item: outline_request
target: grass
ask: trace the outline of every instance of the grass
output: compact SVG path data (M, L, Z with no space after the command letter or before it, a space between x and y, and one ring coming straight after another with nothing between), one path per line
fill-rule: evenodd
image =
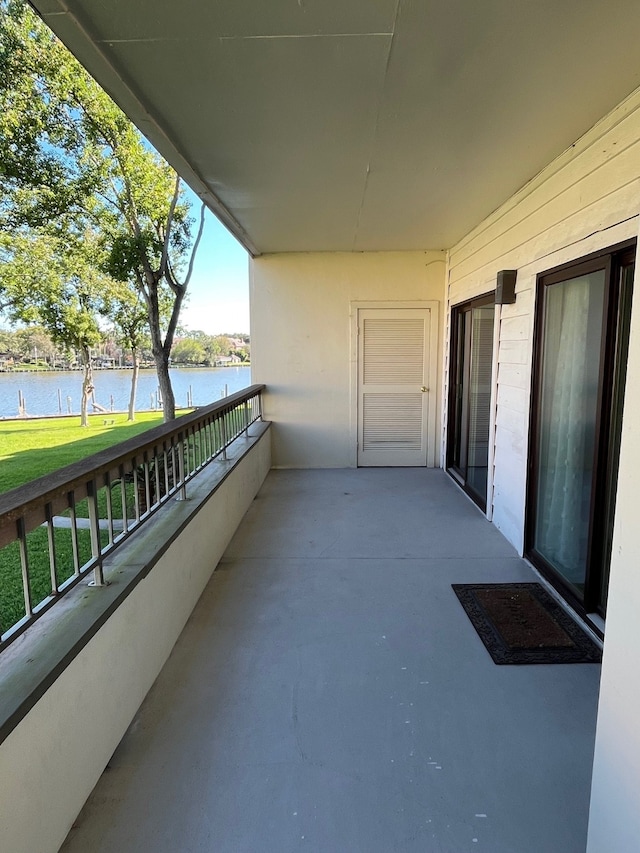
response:
M0 421L0 492L5 492L32 480L145 431L162 422L162 415L157 413L140 413L134 423L128 423L124 414L90 416L90 426L81 428L79 417ZM25 610L18 544L14 542L0 550L0 631L4 632L25 615ZM46 528L37 528L27 535L27 546L31 600L34 606L48 596L52 590L47 533ZM73 556L71 531L67 529L55 529L56 574L59 585L73 575ZM92 556L89 530L78 530L79 564L85 564ZM119 487L113 489L113 517L122 517ZM88 516L86 501L77 506L78 517ZM107 498L103 488L98 495L101 513ZM128 486L131 502L133 498L132 486ZM104 424L105 419L114 420L114 424ZM100 536L106 539L106 531L102 531ZM132 510L130 505L128 512L131 518Z
M89 427L85 428L80 427L80 417L74 417L0 421L0 494L4 492L141 433L162 422L162 415L154 412L136 414L136 422L128 423L126 414L91 415ZM105 424L104 420L114 420L114 424Z

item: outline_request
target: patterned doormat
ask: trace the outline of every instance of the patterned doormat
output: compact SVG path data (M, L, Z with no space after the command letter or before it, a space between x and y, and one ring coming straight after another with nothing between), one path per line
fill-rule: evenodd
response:
M453 589L479 636L496 664L600 663L601 650L582 629L538 583L503 583L499 584L452 584Z

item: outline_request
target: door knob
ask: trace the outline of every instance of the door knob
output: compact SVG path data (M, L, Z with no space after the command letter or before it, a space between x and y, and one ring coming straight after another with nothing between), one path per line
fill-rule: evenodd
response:
M426 386L422 386L421 389L422 392L428 392L429 390Z

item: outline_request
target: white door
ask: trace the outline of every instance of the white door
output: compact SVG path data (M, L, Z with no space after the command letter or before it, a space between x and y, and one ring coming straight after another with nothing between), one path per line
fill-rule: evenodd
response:
M428 386L431 314L430 309L359 309L358 314L358 466L426 466L427 456L430 391Z

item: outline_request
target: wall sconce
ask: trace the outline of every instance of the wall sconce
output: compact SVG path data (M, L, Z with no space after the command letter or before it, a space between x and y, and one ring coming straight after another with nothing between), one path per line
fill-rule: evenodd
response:
M515 287L517 274L517 270L502 270L497 273L497 278L495 298L495 303L500 305L505 304L511 304L515 303L516 299Z

